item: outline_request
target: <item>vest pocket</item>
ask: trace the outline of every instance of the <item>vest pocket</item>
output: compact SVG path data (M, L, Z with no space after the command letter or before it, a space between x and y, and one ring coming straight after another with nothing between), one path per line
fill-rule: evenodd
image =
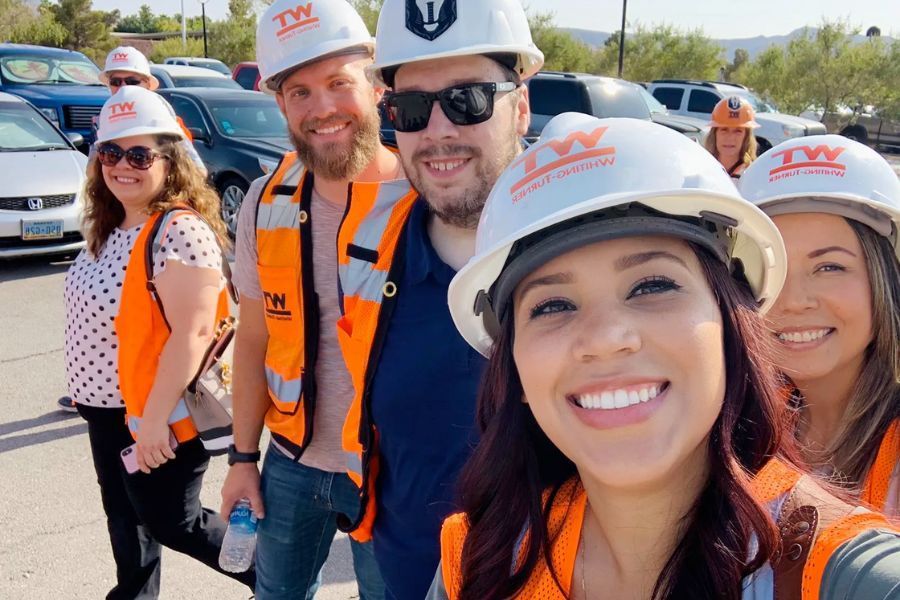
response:
M293 267L276 267L259 265L258 269L263 296L265 321L269 336L265 361L265 368L269 394L275 409L284 414L295 414L299 408L302 396L305 361L304 333L299 271Z

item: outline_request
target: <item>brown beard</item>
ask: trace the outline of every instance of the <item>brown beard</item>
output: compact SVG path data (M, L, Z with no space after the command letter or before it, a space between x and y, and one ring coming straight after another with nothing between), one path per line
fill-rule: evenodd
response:
M313 174L328 180L349 180L359 175L374 158L380 142L380 119L377 110L374 106L371 111L359 118L348 115L340 115L321 120L315 119L308 120L301 125L302 130L327 127L330 125L348 120L353 131L351 138L346 144L337 142L328 144L319 149L308 143L304 134L289 127L289 136L301 161Z

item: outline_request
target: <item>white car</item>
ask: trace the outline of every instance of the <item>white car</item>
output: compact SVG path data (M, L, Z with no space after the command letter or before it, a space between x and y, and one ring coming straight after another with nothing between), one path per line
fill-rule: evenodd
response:
M0 259L46 254L75 253L85 246L79 229L82 209L82 195L86 177L87 157L75 148L80 139L70 140L28 102L16 96L0 92L0 172L5 174L0 199Z
M169 57L164 60L164 64L169 65L181 65L199 67L214 70L231 78L232 71L221 61L216 59L197 57Z
M671 114L687 116L709 120L713 109L720 100L731 95L737 95L747 100L756 112L756 120L760 126L755 132L760 153L788 139L810 135L826 134L825 126L816 121L796 116L779 113L774 107L758 98L744 86L729 83L670 79L652 81L648 89L655 98L669 109Z
M213 87L231 89L242 89L240 85L228 76L213 70L200 67L164 64L155 64L151 66L151 74L159 80L159 89L190 87Z

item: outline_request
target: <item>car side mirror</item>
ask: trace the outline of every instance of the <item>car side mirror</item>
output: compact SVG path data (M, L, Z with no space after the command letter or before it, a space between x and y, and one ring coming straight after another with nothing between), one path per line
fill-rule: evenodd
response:
M80 133L74 132L65 133L67 138L76 148L84 144L84 137Z
M208 144L212 141L209 135L204 129L195 127L189 127L188 129L194 141L199 141Z

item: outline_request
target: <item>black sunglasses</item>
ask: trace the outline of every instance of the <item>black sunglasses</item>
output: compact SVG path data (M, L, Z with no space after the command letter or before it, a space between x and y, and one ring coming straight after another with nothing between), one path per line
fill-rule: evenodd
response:
M127 160L128 164L132 167L139 170L146 170L150 168L156 159L167 159L168 157L156 150L143 146L134 146L126 150L114 143L106 142L97 147L97 158L102 165L108 167L113 167L117 165L123 157Z
M514 82L482 82L457 85L435 92L425 92L417 91L390 93L384 98L387 115L398 132L416 132L427 128L434 102L438 101L447 118L455 125L473 125L485 122L492 117L496 93L514 91L518 86Z
M144 82L142 79L135 77L110 77L109 80L109 85L113 87L120 87L124 85L135 86L140 85Z

